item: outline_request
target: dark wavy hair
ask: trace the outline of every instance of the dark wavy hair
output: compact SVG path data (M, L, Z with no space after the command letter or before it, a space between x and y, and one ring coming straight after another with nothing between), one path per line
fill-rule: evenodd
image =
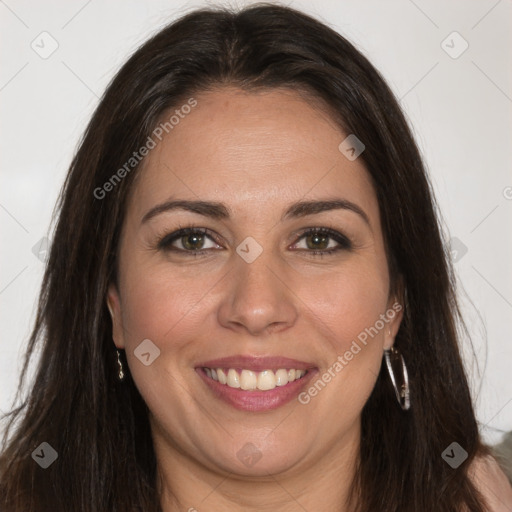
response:
M156 462L146 406L129 373L123 383L118 382L111 321L106 304L107 285L116 281L117 250L129 192L140 164L113 188L106 199L97 199L95 192L142 146L164 114L195 94L229 85L248 91L282 88L298 91L324 103L344 134L354 133L367 146L361 157L372 179L379 204L392 284L405 290L404 318L394 344L404 356L409 371L412 408L402 412L382 365L375 387L362 412L362 439L349 508L354 511L447 512L462 511L483 512L484 501L467 474L473 459L489 450L480 439L467 380L459 350L457 328L460 317L455 295L453 274L438 221L434 199L422 160L402 111L380 74L352 44L326 25L294 9L260 3L238 11L222 8L196 10L169 24L137 50L116 75L103 96L80 143L61 192L52 245L42 285L36 320L29 342L14 408L2 417L6 424L0 461L0 507L3 512L156 512L161 510L156 482ZM30 454L44 441L58 451L58 461L45 470L33 461ZM442 452L456 440L469 455L456 470L443 461ZM40 357L29 392L21 399L29 364L38 350Z

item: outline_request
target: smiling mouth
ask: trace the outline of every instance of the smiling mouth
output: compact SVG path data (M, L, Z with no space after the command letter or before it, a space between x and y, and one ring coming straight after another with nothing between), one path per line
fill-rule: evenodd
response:
M215 368L201 367L208 378L213 380L228 387L245 391L267 391L275 389L277 387L283 387L290 383L303 378L308 372L307 370L282 368L273 370L269 369L261 371L254 371L246 369L230 368Z

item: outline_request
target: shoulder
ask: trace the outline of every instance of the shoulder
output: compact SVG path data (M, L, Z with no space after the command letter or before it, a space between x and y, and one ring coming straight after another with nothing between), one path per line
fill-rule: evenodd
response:
M477 457L469 469L469 476L474 484L484 497L489 505L488 512L508 512L512 511L512 487L510 482L496 460L490 455Z

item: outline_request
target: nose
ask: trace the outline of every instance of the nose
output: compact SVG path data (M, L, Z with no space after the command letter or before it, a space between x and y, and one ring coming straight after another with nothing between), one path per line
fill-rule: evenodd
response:
M295 324L297 317L297 310L290 285L286 281L286 272L277 263L271 261L271 257L265 256L266 250L254 262L248 263L236 255L234 265L229 275L222 301L218 310L218 320L223 327L242 332L248 333L254 336L281 332Z

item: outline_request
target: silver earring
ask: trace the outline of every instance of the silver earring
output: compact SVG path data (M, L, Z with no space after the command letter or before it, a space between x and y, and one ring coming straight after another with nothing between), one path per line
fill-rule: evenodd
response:
M403 410L408 410L410 407L410 394L408 374L404 359L400 352L394 347L388 350L384 350L384 354L389 375L391 379L399 405L400 405ZM393 367L393 363L398 361L401 365L402 371L400 387L397 383L397 381Z
M120 359L120 354L119 350L116 350L117 354L117 361L119 369L118 370L118 377L119 381L123 381L125 376L124 374L123 367L122 363Z

